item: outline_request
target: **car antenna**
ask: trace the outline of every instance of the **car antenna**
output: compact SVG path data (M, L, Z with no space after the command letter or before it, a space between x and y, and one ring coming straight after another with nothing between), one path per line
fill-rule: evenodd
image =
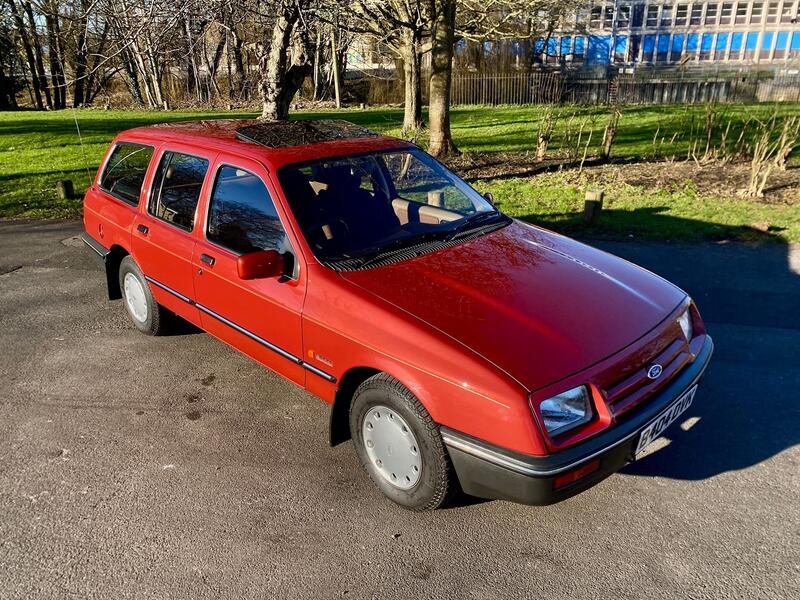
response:
M84 165L87 175L88 188L92 186L92 179L85 151L81 133L77 118L77 115L74 107L71 107L73 118L75 123L81 149Z

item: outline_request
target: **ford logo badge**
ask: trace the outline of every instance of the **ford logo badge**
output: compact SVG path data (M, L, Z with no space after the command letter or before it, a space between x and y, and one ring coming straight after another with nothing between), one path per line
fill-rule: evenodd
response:
M654 380L660 377L663 371L662 365L658 364L652 364L647 371L647 377L652 380Z

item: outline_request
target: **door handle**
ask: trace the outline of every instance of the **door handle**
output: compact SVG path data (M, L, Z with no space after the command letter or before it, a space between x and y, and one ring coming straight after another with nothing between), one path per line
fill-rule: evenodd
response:
M149 232L149 228L145 225L141 224L137 224L137 231L145 235Z
M201 254L200 257L200 261L210 266L214 265L215 261L215 258L206 254Z

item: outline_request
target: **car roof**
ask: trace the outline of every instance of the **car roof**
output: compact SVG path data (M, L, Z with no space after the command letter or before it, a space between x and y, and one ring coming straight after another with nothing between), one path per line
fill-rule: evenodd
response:
M352 123L340 120L308 120L267 122L254 119L212 119L159 124L135 128L122 132L117 139L156 143L172 142L248 156L261 160L276 169L284 165L322 158L384 150L414 147L411 143L391 137L377 134Z

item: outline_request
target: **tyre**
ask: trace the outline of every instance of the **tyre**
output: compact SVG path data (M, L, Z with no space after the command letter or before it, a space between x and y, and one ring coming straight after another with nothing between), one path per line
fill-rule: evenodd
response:
M445 504L452 496L456 487L455 475L437 425L414 395L398 381L389 375L381 373L366 380L357 389L351 402L349 419L351 434L359 459L375 484L389 499L408 509L416 511L434 510Z
M138 330L149 335L162 335L166 330L167 311L156 302L153 296L149 285L140 269L131 256L127 256L120 262L119 275L119 281L123 302L130 318Z

